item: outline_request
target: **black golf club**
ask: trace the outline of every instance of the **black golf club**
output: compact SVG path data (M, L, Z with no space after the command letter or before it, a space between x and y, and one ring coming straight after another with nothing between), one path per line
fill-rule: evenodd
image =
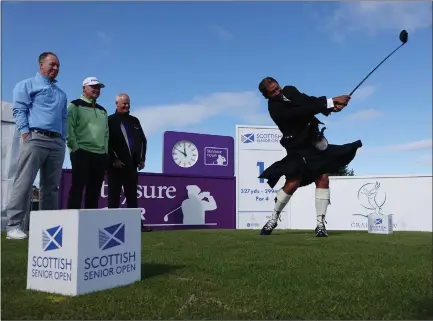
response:
M381 65L393 54L404 45L407 43L408 39L408 33L406 30L402 30L400 33L399 38L402 43L400 46L399 46L393 51L381 62L359 83L352 91L349 95L350 96L352 96L354 92L358 89L371 74Z

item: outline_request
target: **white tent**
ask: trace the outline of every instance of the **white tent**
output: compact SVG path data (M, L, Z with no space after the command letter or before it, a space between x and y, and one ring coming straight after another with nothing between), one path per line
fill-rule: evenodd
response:
M6 216L5 209L8 202L9 201L15 175L20 146L20 136L19 132L16 128L12 110L12 104L7 102L1 101L1 176L2 183L1 186L1 229L4 230L5 226L5 220Z

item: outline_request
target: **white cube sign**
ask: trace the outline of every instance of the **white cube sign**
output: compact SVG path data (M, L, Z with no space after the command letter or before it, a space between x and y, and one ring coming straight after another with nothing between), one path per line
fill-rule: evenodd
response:
M392 234L393 232L393 222L392 215L386 215L370 214L368 217L368 233L377 234Z
M130 284L141 279L141 220L140 209L121 209L112 209L72 210L38 211L32 212L29 231L27 289L73 296L112 288Z

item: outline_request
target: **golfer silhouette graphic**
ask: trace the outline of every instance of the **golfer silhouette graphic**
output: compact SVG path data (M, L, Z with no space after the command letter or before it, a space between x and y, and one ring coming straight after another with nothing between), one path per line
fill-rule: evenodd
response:
M215 199L211 196L209 192L201 192L201 190L198 186L194 185L189 185L185 187L187 188L188 198L184 200L180 206L164 216L164 221L168 223L168 216L176 211L181 208L183 215L183 225L205 225L205 211L212 211L218 208Z
M217 160L213 163L218 165L222 166L220 165L225 165L226 161L226 158L224 156L220 155L218 155Z

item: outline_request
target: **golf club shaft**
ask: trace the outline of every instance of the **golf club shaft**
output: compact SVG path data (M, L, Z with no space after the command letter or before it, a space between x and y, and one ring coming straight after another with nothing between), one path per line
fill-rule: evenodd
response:
M355 91L360 87L371 74L380 66L393 54L405 44L406 43L403 43L399 46L384 59L361 81L352 91L349 95L350 96L352 96Z

